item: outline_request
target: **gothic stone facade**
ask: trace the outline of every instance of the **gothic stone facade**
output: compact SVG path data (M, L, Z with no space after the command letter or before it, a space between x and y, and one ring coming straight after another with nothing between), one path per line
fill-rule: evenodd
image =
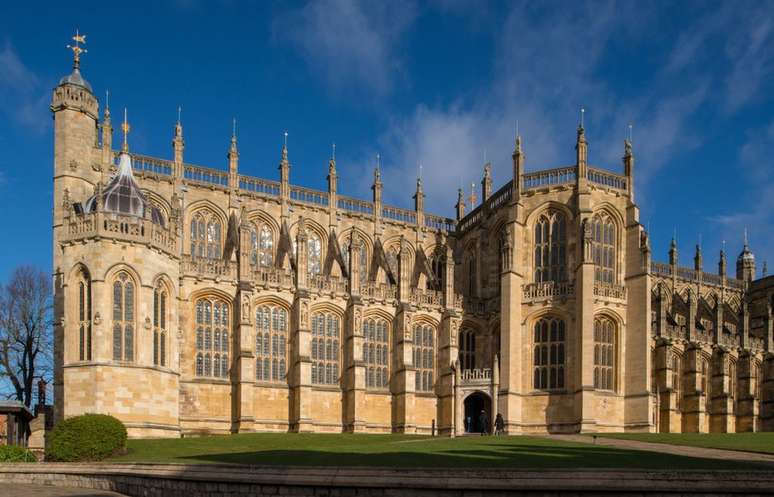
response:
M747 248L739 258L736 279L726 275L724 254L718 272L704 272L700 250L693 269L678 267L675 246L669 264L652 263L647 234L640 223L633 188L634 156L627 142L623 176L589 166L584 129L578 128L576 165L526 174L520 139L513 154L513 179L494 193L488 165L482 183L482 200L468 214L460 191L456 220L425 214L421 181L417 183L414 211L382 205L380 175L375 171L372 202L338 195L335 159L329 162L327 193L290 185L287 147L282 147L278 182L239 175L237 141L233 137L225 171L185 163L182 125L175 126L172 161L131 154L132 168L118 169L122 157L113 149L111 117L106 108L100 121L99 102L77 69L54 89L51 107L55 121L54 168L55 387L57 420L87 412L108 413L122 419L133 437L261 431L384 432L458 434L476 427L480 411L503 414L507 433L624 431L705 432L774 430L774 342L772 338L773 278L754 281L754 260Z

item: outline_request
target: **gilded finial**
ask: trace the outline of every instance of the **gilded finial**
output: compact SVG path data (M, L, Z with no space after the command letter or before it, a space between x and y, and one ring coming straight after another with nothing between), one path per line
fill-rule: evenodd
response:
M128 115L126 107L124 110L124 120L121 126L123 134L123 139L122 152L128 153L128 135L130 131L130 126L128 122Z
M73 51L74 59L74 69L79 69L80 63L80 55L83 53L87 53L86 49L80 46L82 44L86 45L86 35L81 35L78 29L76 29L76 34L72 38L76 44L72 45L67 44L67 48Z

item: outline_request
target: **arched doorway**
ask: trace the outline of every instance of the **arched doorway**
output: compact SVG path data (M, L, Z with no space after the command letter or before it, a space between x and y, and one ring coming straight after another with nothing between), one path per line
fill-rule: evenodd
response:
M474 392L464 399L464 424L466 433L480 433L485 428L487 432L491 432L491 398L482 392ZM481 416L482 411L485 413L486 425L482 427Z

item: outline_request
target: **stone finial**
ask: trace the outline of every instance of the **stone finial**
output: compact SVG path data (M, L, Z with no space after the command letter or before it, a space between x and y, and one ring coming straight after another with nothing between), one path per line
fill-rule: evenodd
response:
M485 201L491 196L492 190L492 182L491 167L492 167L490 162L486 162L484 166L484 172L481 184L482 184L482 191L483 201Z
M697 244L694 259L695 267L694 267L696 271L701 271L703 266L703 256L702 258L701 248L699 244Z
M458 221L464 217L465 213L465 206L464 193L462 188L459 188L458 191L457 203L455 205L456 213L457 213L456 217Z
M720 254L718 266L718 272L721 277L725 277L727 273L727 262L725 250L721 249Z
M669 257L669 261L670 265L676 266L678 263L678 251L676 241L677 240L673 237L670 244Z

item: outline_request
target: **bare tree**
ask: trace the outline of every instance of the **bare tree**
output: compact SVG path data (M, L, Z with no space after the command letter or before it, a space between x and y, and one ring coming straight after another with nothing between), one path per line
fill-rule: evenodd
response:
M48 276L33 266L20 266L15 269L7 285L0 285L0 375L5 377L12 387L9 397L14 397L30 408L33 397L33 390L36 380L43 379L49 381L51 370L52 344L51 327L51 287Z

